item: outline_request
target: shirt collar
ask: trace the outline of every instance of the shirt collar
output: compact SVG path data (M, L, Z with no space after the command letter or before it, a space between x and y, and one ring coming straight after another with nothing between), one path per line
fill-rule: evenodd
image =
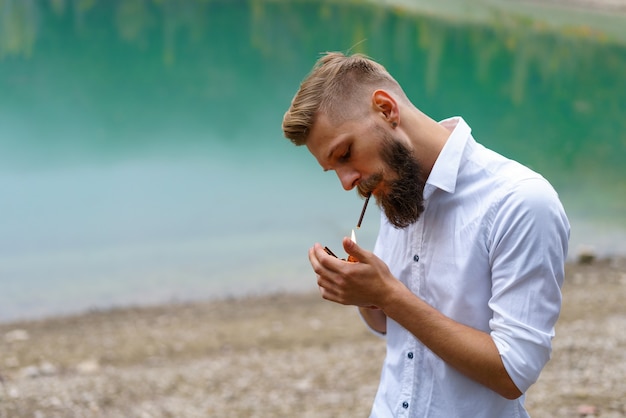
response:
M439 155L435 163L427 180L423 193L424 199L428 199L437 188L449 193L454 193L456 185L460 163L464 148L471 133L471 129L462 117L453 117L438 122L443 126L452 132L451 133Z

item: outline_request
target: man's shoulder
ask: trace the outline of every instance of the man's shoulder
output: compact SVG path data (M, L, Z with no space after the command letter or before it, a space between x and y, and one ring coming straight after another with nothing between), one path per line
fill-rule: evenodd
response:
M497 187L512 188L516 186L523 186L527 181L544 183L546 186L551 187L545 178L540 174L522 163L507 157L478 143L474 142L466 156L460 174L463 177L468 178L472 181L481 181L492 184L492 187Z

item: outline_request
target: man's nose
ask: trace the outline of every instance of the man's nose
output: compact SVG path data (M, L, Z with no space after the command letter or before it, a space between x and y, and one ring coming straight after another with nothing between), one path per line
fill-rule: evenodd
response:
M358 184L360 177L359 173L357 171L345 168L336 170L336 173L344 189L348 191L354 188Z

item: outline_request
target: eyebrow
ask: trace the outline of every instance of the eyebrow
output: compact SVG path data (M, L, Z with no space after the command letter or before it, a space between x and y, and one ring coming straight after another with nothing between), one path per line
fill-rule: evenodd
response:
M339 147L344 141L342 139L341 141L333 145L329 151L327 155L327 161L329 161L331 160L333 155Z
M338 143L331 148L327 154L326 161L326 163L330 163L332 156L336 151L339 145ZM329 168L324 167L324 165L320 163L324 172L327 172L332 170L333 169Z
M350 138L347 136L343 136L341 139L337 140L337 142L332 146L327 154L327 161L330 162L334 153L344 144L346 143L346 141ZM331 170L325 168L323 169L325 172Z

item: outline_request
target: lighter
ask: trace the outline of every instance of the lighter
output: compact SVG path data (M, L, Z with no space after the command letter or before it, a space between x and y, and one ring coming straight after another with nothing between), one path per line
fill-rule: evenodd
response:
M364 205L357 223L356 228L359 229L361 225L367 207L371 194L371 193L367 195L365 200ZM338 258L328 247L324 247L325 252L333 257ZM359 262L356 258L350 255L348 255L347 261L352 262ZM354 228L351 233L351 240L356 244L355 230L354 232ZM344 260L346 259L341 259Z

